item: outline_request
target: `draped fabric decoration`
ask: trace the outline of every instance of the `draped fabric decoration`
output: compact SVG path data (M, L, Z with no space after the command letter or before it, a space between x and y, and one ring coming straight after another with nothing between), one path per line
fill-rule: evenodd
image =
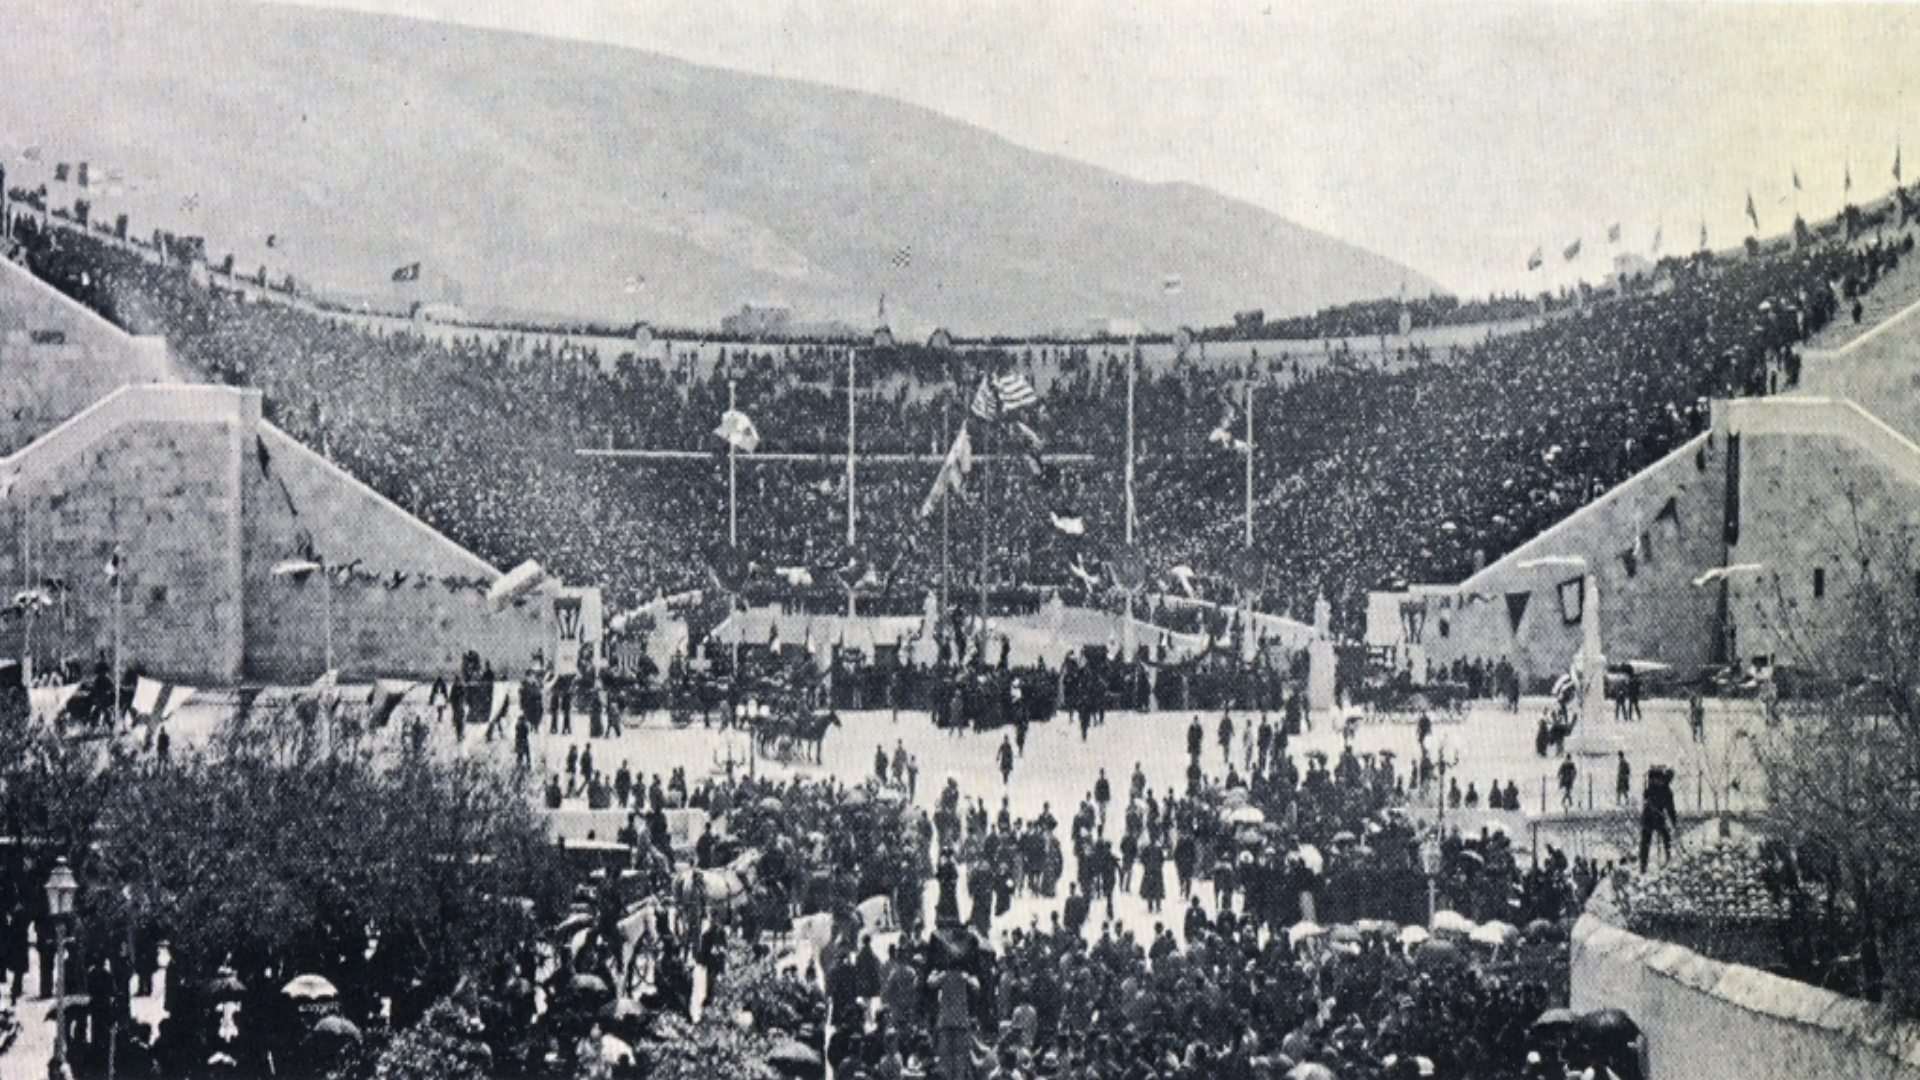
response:
M1511 632L1517 635L1530 601L1531 593L1524 591L1507 593L1505 597Z
M1584 576L1577 576L1560 583L1557 588L1563 621L1570 625L1579 623L1582 619L1584 600Z

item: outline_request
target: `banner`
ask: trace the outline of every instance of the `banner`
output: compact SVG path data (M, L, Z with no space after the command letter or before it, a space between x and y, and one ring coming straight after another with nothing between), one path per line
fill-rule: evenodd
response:
M1557 589L1563 620L1568 625L1578 624L1582 620L1584 603L1584 576L1578 576L1558 584Z

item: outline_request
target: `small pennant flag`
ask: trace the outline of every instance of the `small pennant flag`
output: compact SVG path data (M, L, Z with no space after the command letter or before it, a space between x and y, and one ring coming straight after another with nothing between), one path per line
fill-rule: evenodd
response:
M279 247L279 237L275 234L270 233L266 238L265 245L268 249L273 249Z
M1651 252L1658 255L1662 245L1663 233L1663 226L1656 226L1651 243Z
M416 282L420 279L421 263L414 262L396 268L391 275L392 282L399 283Z
M1571 262L1578 258L1581 253L1582 247L1582 241L1577 239L1563 249L1563 256L1565 261Z
M1608 227L1607 234L1608 243L1617 243L1620 241L1622 232L1620 224L1616 222Z
M730 409L723 413L719 426L714 430L714 434L735 448L747 453L754 453L760 442L760 436L751 418L746 414L736 409Z
M1544 264L1544 253L1542 248L1537 246L1527 258L1526 265L1528 271L1535 271L1541 268Z
M1745 213L1756 231L1760 228L1754 201L1751 191L1748 191L1745 208Z
M1795 192L1803 191L1801 179L1797 171L1797 166L1792 169L1792 187Z
M1181 275L1173 274L1163 275L1162 286L1162 292L1166 295L1177 295L1183 291L1184 283Z
M911 266L913 256L911 246L901 246L893 253L891 261L893 266L898 269L905 269Z

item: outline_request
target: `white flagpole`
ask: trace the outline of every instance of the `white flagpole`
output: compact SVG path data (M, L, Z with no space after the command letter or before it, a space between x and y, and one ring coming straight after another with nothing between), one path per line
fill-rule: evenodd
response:
M738 548L737 528L737 478L736 447L733 440L729 438L728 443L729 538L731 547ZM729 377L729 413L735 410L735 394L736 380Z
M1127 361L1127 416L1125 478L1126 494L1125 521L1125 540L1130 553L1135 541L1136 520L1135 499L1135 420L1136 370L1141 359L1137 336L1130 339ZM1128 587L1125 594L1123 637L1123 659L1131 659L1134 652L1134 588Z
M846 474L847 498L847 543L850 550L855 547L857 534L856 469L855 460L856 450L855 361L857 348L849 348L847 356L847 451ZM856 600L853 582L847 582L847 617L852 620L856 613Z
M1250 376L1245 387L1245 423L1247 448L1245 472L1246 477L1245 512L1245 544L1250 550L1253 546L1254 476L1253 383Z

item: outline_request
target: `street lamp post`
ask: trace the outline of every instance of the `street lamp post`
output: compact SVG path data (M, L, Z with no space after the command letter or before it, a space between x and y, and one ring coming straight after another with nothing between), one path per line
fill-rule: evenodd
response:
M1437 876L1441 868L1442 852L1437 832L1422 840L1419 850L1421 865L1426 878L1428 905L1428 925L1431 926L1437 912Z
M54 1076L64 1076L67 1068L66 1033L64 1020L66 923L71 914L78 887L76 879L66 859L62 856L56 862L50 873L45 887L49 913L56 926L56 947L54 955L54 990L56 997L56 1038L51 1071Z

